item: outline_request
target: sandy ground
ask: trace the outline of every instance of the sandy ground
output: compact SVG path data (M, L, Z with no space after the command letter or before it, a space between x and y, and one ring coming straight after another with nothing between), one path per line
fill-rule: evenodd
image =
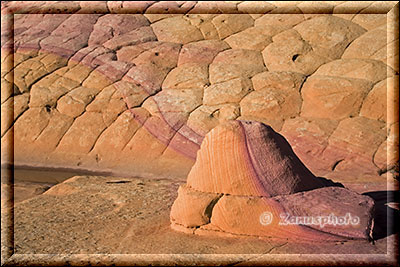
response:
M385 217L389 217L389 221L398 220L398 210L387 206L387 202L398 203L398 198L389 191L384 190L385 186L382 182L380 191L377 184L372 185L366 192L376 200L378 209L375 230L376 242L354 240L332 243L289 243L285 240L262 239L255 237L219 237L190 235L174 231L170 228L169 217L170 208L177 195L177 189L180 183L166 180L96 176L76 176L48 189L50 184L19 182L14 187L15 194L14 221L14 244L13 248L2 243L2 250L13 255L5 263L18 265L33 264L44 264L77 260L77 264L81 264L89 254L98 254L97 260L104 263L108 260L115 264L125 260L129 263L154 263L152 259L168 264L181 264L187 261L212 264L266 264L287 262L296 263L300 260L292 255L308 254L310 261L329 265L333 262L365 264L386 262L390 263L394 258L385 254L397 243L397 236L393 230L384 227L387 221ZM2 208L2 225L7 222L7 208ZM216 254L220 255L232 254L232 258L215 258ZM200 254L195 260L188 254ZM166 258L159 259L160 254L167 254ZM110 261L110 255L120 254ZM181 262L176 260L176 256L181 254ZM353 185L356 189L365 187ZM336 254L333 258L326 254ZM143 259L143 254L149 255ZM123 258L129 256L133 258Z

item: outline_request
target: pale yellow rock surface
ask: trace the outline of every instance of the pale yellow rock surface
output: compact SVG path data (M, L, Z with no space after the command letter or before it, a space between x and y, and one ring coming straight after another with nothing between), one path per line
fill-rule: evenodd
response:
M298 72L307 75L311 74L323 64L329 60L324 56L322 56L315 52L310 44L301 38L300 34L293 29L289 30L285 31L278 34L273 37L273 42L262 51L263 58L266 66L270 71L287 71Z
M389 77L393 76L394 71L383 63L379 61L374 60L360 59L339 59L323 65L313 75L321 75L352 78L363 79L375 83Z
M152 28L159 41L172 42L184 44L195 41L198 41L203 39L201 32L194 26L193 26L186 20L181 16L177 16L175 17L167 18L163 20L156 22L152 24Z
M164 81L162 85L162 89L202 89L208 82L208 69L207 65L202 65L187 63L176 68L169 72Z
M252 85L250 80L245 78L238 78L230 80L220 83L212 84L204 89L204 94L203 101L204 105L213 105L229 103L238 103L246 95L252 90Z
M266 70L263 61L262 57L260 52L251 50L239 49L231 49L222 52L217 55L214 59L213 63L209 67L209 79L212 84L221 82L236 78L243 77L249 77L253 76L258 73Z
M235 16L231 16L228 14L221 14L223 15L219 15L212 19L212 23L216 29L218 33L219 39L223 39L231 35L240 31L242 31L254 25L254 21L249 14L239 14Z
M269 124L276 130L280 130L283 120L293 117L299 114L301 106L301 98L299 92L293 88L282 90L275 88L266 87L264 89L252 92L243 98L240 104L242 118L246 118L260 120Z
M334 16L320 16L306 21L294 27L295 30L300 33L301 37L312 46L313 50L316 53L324 57L332 59L336 59L340 58L347 46L355 39L364 33L366 30L358 25L343 19L338 18Z
M301 116L306 117L331 119L338 120L357 115L360 109L364 99L367 95L373 84L364 80L326 76L312 75L304 84L302 90L303 106L302 104Z

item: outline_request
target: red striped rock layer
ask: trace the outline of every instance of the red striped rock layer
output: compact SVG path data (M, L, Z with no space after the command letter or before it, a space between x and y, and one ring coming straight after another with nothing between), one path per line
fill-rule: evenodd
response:
M187 182L190 187L203 192L223 193L235 195L258 196L264 196L269 197L279 195L284 195L317 188L331 184L316 177L305 167L292 150L287 141L270 127L258 122L242 121L229 121L213 129L205 138L198 153L196 162L188 176Z
M228 121L213 129L205 138L198 153L196 162L188 175L187 184L179 188L178 197L172 206L170 216L173 228L180 231L198 234L244 235L280 238L305 241L336 241L348 238L369 239L371 231L374 201L367 196L362 196L328 180L314 176L303 164L292 150L286 139L277 133L270 127L259 122L243 121Z
M370 197L361 195L341 187L327 187L289 195L270 198L266 197L240 196L199 192L187 186L181 186L179 190L178 198L172 206L171 215L172 228L179 231L201 235L223 235L256 236L270 238L281 238L299 242L320 241L338 241L348 239L368 239L372 230L372 214L374 207L374 202Z

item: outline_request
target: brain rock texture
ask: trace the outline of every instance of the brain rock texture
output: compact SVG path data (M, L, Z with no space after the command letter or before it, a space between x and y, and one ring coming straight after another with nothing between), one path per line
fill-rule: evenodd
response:
M231 120L252 120L267 124L287 139L296 154L309 170L318 175L338 175L344 178L374 177L394 169L398 158L398 67L396 63L398 40L394 23L398 18L393 2L358 4L351 2L295 2L291 3L273 2L105 2L46 2L28 3L10 2L2 4L1 108L2 163L47 167L60 167L92 170L150 177L185 178L193 165L205 135L217 126Z

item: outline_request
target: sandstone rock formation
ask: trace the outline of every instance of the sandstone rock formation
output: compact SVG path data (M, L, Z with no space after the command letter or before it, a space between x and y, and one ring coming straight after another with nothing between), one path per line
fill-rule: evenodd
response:
M372 219L374 202L369 196L363 196L327 179L316 177L306 168L295 154L286 140L267 125L257 122L237 120L223 123L209 132L202 143L195 163L188 176L186 185L180 186L177 198L172 207L170 216L173 229L196 234L240 235L282 238L300 241L327 241L349 239L369 239L372 232ZM291 223L293 219L302 218L303 222ZM321 223L310 222L321 219ZM326 225L321 224L325 219Z
M308 168L319 175L332 174L345 180L357 179L388 174L398 160L396 130L398 123L398 58L397 14L394 2L264 2L125 2L23 2L11 1L2 3L1 122L2 163L43 167L63 167L151 177L185 178L196 160L196 154L204 137L211 129L227 120L244 119L266 123L286 137L296 153ZM371 146L365 145L356 135L365 133L373 141Z

